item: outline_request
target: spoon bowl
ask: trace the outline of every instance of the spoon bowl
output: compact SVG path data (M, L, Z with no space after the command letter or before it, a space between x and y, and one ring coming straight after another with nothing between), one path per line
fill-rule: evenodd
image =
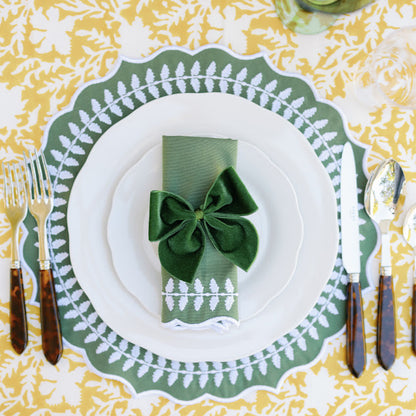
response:
M398 209L404 201L404 191L405 177L402 169L398 163L393 159L388 159L383 162L376 168L367 184L365 191L364 202L367 213L377 224L381 232L381 262L379 286L377 325L377 356L382 367L388 370L394 362L396 353L394 299L392 277L392 266L390 248L390 237L389 228L392 221L395 217Z

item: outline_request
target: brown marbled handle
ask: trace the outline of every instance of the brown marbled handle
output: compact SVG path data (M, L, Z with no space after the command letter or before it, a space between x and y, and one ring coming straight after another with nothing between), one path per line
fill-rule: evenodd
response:
M412 308L412 330L411 328L412 334L412 349L414 354L416 354L416 283L414 284L413 285L413 289Z
M63 351L61 330L58 307L57 304L52 270L48 269L49 270L40 270L40 284L41 288L40 297L41 295L40 304L42 340L42 348L45 356L50 363L54 365L59 361Z
M362 305L361 288L359 282L349 282L347 288L347 319L346 323L347 339L347 364L352 374L357 378L361 376L364 370L366 363L366 352L363 319Z
M395 326L395 316L394 299L392 277L381 275L379 283L378 313L377 320L377 354L378 360L382 367L387 370L393 365L395 359L396 351Z
M10 268L10 325L11 343L16 352L20 354L23 352L27 345L28 339L27 318L26 316L25 299L23 284L22 272L21 268Z

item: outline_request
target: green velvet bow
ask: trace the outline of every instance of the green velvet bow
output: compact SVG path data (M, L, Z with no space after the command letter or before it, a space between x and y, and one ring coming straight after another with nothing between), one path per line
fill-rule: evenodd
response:
M246 271L254 260L258 247L258 237L256 229L250 221L241 217L255 212L258 208L233 167L229 167L219 175L207 193L204 202L200 208L194 209L189 202L180 196L166 191L152 191L150 196L149 241L159 241L159 257L161 264L168 273L181 280L192 283L204 252L207 237L217 250L234 264Z

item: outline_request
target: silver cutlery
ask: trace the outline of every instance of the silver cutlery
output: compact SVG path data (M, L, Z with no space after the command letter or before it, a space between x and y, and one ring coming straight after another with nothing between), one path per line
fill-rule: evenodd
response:
M364 332L360 276L361 267L360 262L359 227L356 176L356 171L353 151L350 143L346 143L343 149L341 171L341 209L342 255L343 265L349 276L349 281L347 287L347 317L346 321L347 343L346 347L347 355L347 364L352 374L357 378L361 376L365 368L366 360L365 331Z
M18 236L21 223L26 216L27 212L27 201L24 186L23 172L22 167L18 164L3 164L3 176L5 212L10 222L12 231L11 248L10 289L10 327L11 343L16 352L21 354L27 346L28 338L27 319L26 314L24 290L21 265L18 246Z
M412 310L412 321L411 325L412 341L412 349L415 355L416 353L416 205L413 205L408 211L405 217L403 227L403 235L405 239L412 248L413 250L414 261L413 276L413 287Z
M53 197L51 183L45 159L41 151L37 156L30 152L28 159L24 153L26 164L26 186L29 210L35 219L38 225L39 249L40 303L41 326L42 338L42 348L45 356L51 364L56 364L59 360L62 354L62 338L58 307L57 305L53 275L50 262L49 250L46 233L46 222L53 208Z
M403 194L405 179L403 171L398 163L392 159L388 159L380 164L374 171L367 184L365 192L365 207L368 214L378 226L381 232L381 259L379 285L377 327L377 354L378 360L382 367L387 370L392 366L395 360L396 351L395 318L394 295L392 277L392 265L390 249L390 235L389 228L392 221L395 218L398 207L403 201L404 197Z

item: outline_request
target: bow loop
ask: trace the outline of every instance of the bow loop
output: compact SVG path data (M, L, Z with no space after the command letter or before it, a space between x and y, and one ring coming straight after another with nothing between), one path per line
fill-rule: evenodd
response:
M202 206L195 209L185 199L178 195L163 191L152 191L150 196L149 241L159 241L159 258L164 269L173 276L187 282L192 282L202 258L207 238L218 251L234 264L244 270L248 270L256 255L258 246L258 236L255 228L251 222L240 216L250 214L257 210L257 206L233 168L229 167L220 174L208 191Z

